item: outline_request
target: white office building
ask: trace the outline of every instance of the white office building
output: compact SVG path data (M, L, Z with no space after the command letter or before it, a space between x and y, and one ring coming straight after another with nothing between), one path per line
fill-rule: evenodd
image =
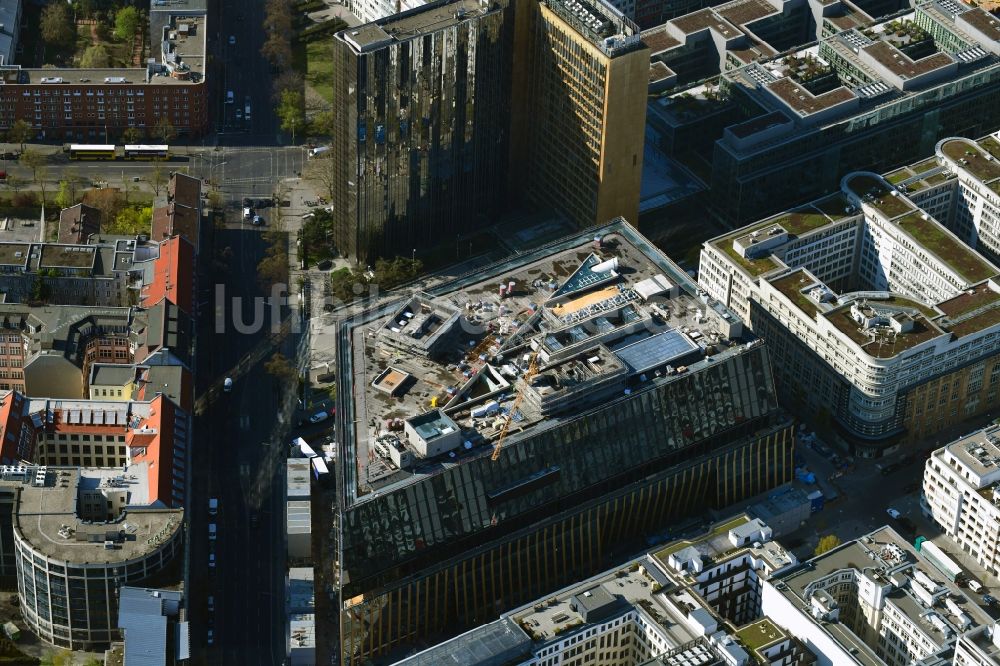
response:
M1000 141L992 136L977 141L950 138L939 143L936 157L883 176L863 171L846 175L838 193L706 242L701 253L699 281L708 298L724 302L770 344L780 394L800 411L829 415L859 456L880 456L897 443L922 437L998 405L997 385L1000 381L1000 288L995 260L1000 254Z
M367 23L417 8L427 3L423 0L351 0L348 4L349 10L363 23Z
M772 577L763 583L762 612L786 632L811 648L818 666L842 666L860 664L866 666L915 664L941 666L948 664L995 664L996 627L992 619L954 584L946 579L891 528L885 527L814 558L801 567Z
M971 555L992 575L1000 573L1000 489L1000 426L991 426L960 439L934 452L926 463L923 482L922 510L965 551Z

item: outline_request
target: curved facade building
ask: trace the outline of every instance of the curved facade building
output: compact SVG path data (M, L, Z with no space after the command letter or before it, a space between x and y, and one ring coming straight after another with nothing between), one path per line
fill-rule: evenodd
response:
M1000 213L1000 139L992 135L976 141L954 138L939 142L934 157L883 175L858 171L845 176L838 193L708 241L702 249L699 282L708 294L729 306L767 342L775 359L775 382L786 403L800 414L812 410L818 421L831 419L858 455L875 456L900 441L924 437L1000 405L1000 252L1000 235L996 231Z
M134 500L141 478L122 475L116 470L94 470L29 468L27 483L15 488L13 534L19 598L25 622L40 638L57 646L77 650L94 650L117 639L118 593L121 586L146 581L167 569L182 550L182 510L145 508L131 511L127 503Z

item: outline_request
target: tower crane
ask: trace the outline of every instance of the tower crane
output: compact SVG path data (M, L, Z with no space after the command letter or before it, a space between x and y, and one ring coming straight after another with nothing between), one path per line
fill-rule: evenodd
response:
M537 362L538 352L534 351L530 358L528 368L523 377L524 385L517 395L508 413L507 418L500 430L491 458L494 462L498 460L503 442L513 421L514 414L520 405L524 397L525 393L524 389L538 370Z

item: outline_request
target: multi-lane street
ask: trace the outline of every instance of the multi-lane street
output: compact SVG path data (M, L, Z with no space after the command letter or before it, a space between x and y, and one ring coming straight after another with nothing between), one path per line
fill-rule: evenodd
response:
M198 366L199 394L230 376L234 379L232 392L219 392L198 418L192 480L190 608L194 629L192 644L200 664L281 664L286 648L284 605L285 549L284 542L285 426L277 416L290 397L262 367L274 348L274 323L271 308L264 308L266 320L260 330L237 332L234 316L251 323L260 294L256 269L266 249L264 236L236 222L240 217L239 204L244 197L269 198L281 180L301 173L306 151L299 147L281 147L271 101L271 67L259 54L263 39L263 2L222 1L218 5L217 31L209 46L215 65L215 135L206 147L189 150L187 171L202 178L226 199L228 225L206 231L198 300L225 314L220 328L216 316L202 316L200 323ZM298 336L284 336L277 347L292 359ZM207 507L211 496L219 500L218 514L209 517ZM217 539L208 539L208 521L217 524ZM214 612L208 612L208 596L214 599ZM227 248L225 262L214 261ZM207 629L212 629L212 645L207 644ZM252 113L248 120L245 112L248 98ZM209 567L209 555L214 554L215 567ZM233 91L233 103L227 103L228 91Z
M216 272L217 283L202 284L200 297L215 296L219 284L226 295L214 305L223 308L225 324L219 327L215 317L202 318L199 339L199 394L223 376L234 377L232 392L220 392L196 420L196 442L192 477L190 610L195 629L193 645L204 647L202 664L279 664L284 657L284 584L283 495L285 450L276 418L283 395L274 379L265 373L260 362L241 368L241 360L268 345L272 332L270 319L258 331L237 333L233 317L252 322L255 298L260 295L254 272L266 246L262 236L237 229L216 230L214 246L232 248L229 269ZM220 506L215 516L208 515L208 498L217 498ZM208 539L208 522L217 524L217 540ZM285 339L284 352L292 356L293 335ZM214 597L214 612L208 613L207 596ZM206 645L208 628L213 630L213 645ZM209 566L209 554L213 554L215 566Z

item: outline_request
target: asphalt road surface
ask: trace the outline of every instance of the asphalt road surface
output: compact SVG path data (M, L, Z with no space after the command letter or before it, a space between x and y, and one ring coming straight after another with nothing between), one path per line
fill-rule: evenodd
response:
M252 319L257 291L256 266L266 248L261 235L240 229L215 230L215 246L232 248L228 270L217 270L214 277L226 288L225 302L213 305L225 308L226 326L216 331L216 317L203 316L199 333L198 373L199 393L226 376L234 377L233 391L220 394L197 419L192 481L191 532L191 586L189 600L194 629L192 644L201 664L280 664L285 655L284 605L285 552L283 527L285 470L283 441L273 437L281 393L273 378L264 373L261 362L237 373L240 360L266 343L271 333L269 320L259 332L237 333L232 322L234 311L247 323ZM200 298L214 298L215 282L199 286ZM208 516L208 498L220 500L217 516ZM217 524L217 539L208 539L208 523ZM207 596L214 596L215 613L207 613ZM213 645L206 646L208 628L213 630ZM215 556L215 567L209 567L209 553Z
M220 64L214 79L222 84L217 94L209 98L216 100L215 125L221 142L230 145L272 145L276 143L279 129L271 99L271 66L260 53L264 38L264 2L242 2L238 0L222 0L219 4L219 30L210 41L209 50ZM251 111L250 119L245 118L248 104ZM227 101L230 90L233 94L233 103Z

